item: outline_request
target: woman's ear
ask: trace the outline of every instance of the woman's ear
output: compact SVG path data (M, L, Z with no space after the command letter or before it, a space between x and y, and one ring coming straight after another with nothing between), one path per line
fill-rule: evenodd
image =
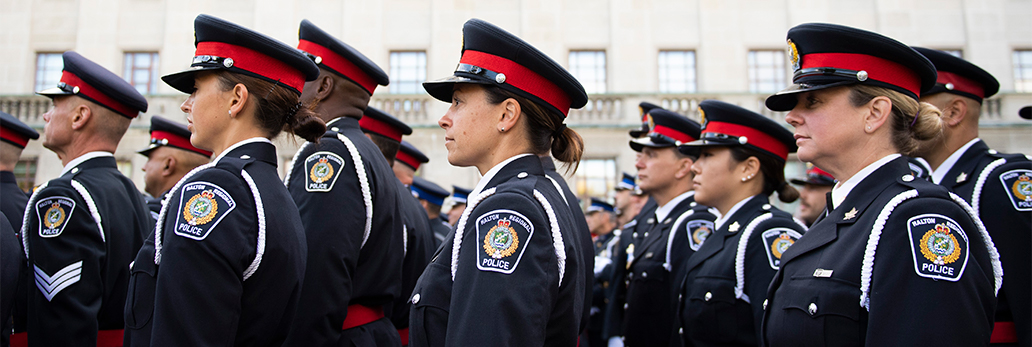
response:
M521 116L521 107L519 102L512 98L508 98L502 102L499 106L501 113L498 125L500 132L504 132L515 128Z
M229 110L231 115L235 116L240 114L240 113L245 107L247 103L249 94L247 87L240 83L237 83L230 92L229 99Z
M740 176L744 179L743 182L748 181L760 175L761 173L760 167L761 165L757 157L751 156L743 161L739 163Z
M866 105L867 111L864 117L865 131L868 133L872 133L877 130L889 120L892 114L892 102L888 97L882 96L877 96Z

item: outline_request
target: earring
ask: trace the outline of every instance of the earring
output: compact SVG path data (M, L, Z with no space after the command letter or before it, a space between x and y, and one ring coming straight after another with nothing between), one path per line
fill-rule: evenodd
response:
M227 112L230 117L234 116L233 115L231 110L228 110Z
M748 180L746 179L748 178L745 177L741 178L742 183L743 182L745 182Z
M866 128L867 131L871 131L871 126L869 125L867 125Z
M501 127L500 130L500 132L504 132L505 131L505 127Z

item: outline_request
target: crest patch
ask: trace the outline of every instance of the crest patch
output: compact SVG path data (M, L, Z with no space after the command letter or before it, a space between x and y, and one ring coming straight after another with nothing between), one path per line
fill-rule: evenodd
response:
M35 203L36 213L39 219L39 236L45 238L50 238L59 236L67 225L76 205L74 200L70 198L57 196L41 199Z
M304 163L306 179L306 185L305 187L308 192L330 192L339 175L339 171L345 166L345 161L338 155L334 153L325 151L321 151L312 154L306 158Z
M775 228L763 232L761 236L766 246L764 247L768 256L769 264L773 270L778 270L780 265L780 260L784 252L797 241L802 235L795 230L788 228Z
M801 60L799 55L798 50L794 42L790 38L787 42L789 50L789 54L790 62L792 65L794 71L800 70L801 66Z
M183 187L180 196L179 211L174 231L177 235L196 240L203 240L226 215L236 207L235 201L225 190L214 184L207 182L191 182Z
M921 277L951 281L956 281L960 279L965 268L968 256L968 239L966 234L954 220L939 214L923 214L909 219L907 223L914 261L915 271Z
M690 248L694 251L696 251L700 248L704 241L712 235L715 228L713 222L705 220L694 220L687 222L687 229Z
M502 209L489 212L481 216L476 220L477 238L481 248L478 252L477 266L480 271L490 271L510 274L515 271L530 240L534 233L534 226L526 217L515 211Z
M1013 170L1003 173L1000 177L1001 182L1015 209L1019 211L1032 211L1032 170L1022 169Z

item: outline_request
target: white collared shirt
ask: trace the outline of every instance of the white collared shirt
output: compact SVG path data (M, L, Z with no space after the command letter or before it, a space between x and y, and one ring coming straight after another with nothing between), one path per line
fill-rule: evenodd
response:
M941 184L941 181L950 170L958 161L963 154L966 153L969 148L981 140L979 138L975 138L967 143L949 156L944 162L932 171L931 176L933 183L937 184Z
M62 176L70 171L77 166L86 161L91 159L103 157L114 157L112 153L103 151L92 151L84 154L70 161L62 170L61 175Z
M726 213L722 215L718 214L718 218L714 222L714 226L716 230L719 230L725 222L729 220L739 209L756 196L755 195L747 198L737 203Z
M515 160L533 154L529 153L522 153L509 158L497 164L490 169L480 180L472 192L468 195L468 199L472 199L477 196L483 191L490 180L505 166L511 162Z
M681 194L672 199L664 205L660 206L656 209L655 214L657 222L663 221L669 214L679 203L688 198L694 195L694 191L688 191Z
M847 180L839 182L832 190L832 198L834 206L828 208L828 212L839 206L846 198L853 188L854 188L868 176L875 171L889 162L901 156L899 153L893 153L882 158L870 164L855 174Z
M212 162L217 164L225 155L235 149L246 144L258 142L263 142L271 144L273 143L267 138L263 137L254 137L252 138L246 139L236 143L227 148L219 154L219 156L214 160Z

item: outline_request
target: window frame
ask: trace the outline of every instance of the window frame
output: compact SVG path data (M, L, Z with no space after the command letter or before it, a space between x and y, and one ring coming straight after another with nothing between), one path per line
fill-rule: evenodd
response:
M125 51L123 54L123 78L139 92L144 95L150 95L155 94L158 88L160 61L160 52L156 51ZM137 71L143 70L148 71L148 81L145 91L139 89L139 85L135 79ZM150 54L150 63L148 67L144 69L136 66L137 56L143 54Z
M582 84L587 94L603 94L608 93L608 59L606 49L573 49L569 51L567 60L569 72ZM589 53L594 53L595 57L592 67L592 78L590 81L580 73L587 68L576 66L580 64L575 64L575 56ZM602 59L600 68L597 59L600 55ZM601 81L599 78L601 72Z
M420 94L426 92L421 87L423 82L427 80L428 64L428 55L426 50L414 49L407 49L403 50L390 50L388 54L388 65L390 80L388 87L388 94ZM417 63L414 68L416 71L416 78L411 80L404 80L400 79L403 75L402 70L410 67L400 66L395 63L395 58L397 54L399 64L403 54L417 54ZM411 87L404 90L399 90L403 87ZM422 57L421 62L418 58Z
M660 49L657 53L657 76L658 84L657 89L659 93L674 94L689 94L698 93L698 57L695 49ZM664 53L690 53L691 59L691 66L684 66L686 72L684 80L685 89L681 91L673 91L669 89L670 80L667 81L667 90L664 90L664 76L670 76L669 70L665 74L663 61ZM691 79L687 77L690 70Z

